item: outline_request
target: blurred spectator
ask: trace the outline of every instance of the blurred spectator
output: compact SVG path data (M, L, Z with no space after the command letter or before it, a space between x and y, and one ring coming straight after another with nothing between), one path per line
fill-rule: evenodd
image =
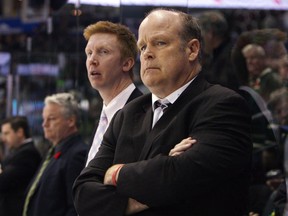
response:
M288 92L287 88L284 87L276 91L271 94L270 100L268 103L268 108L271 110L277 125L282 126L288 126Z
M271 93L277 89L281 88L282 84L282 82L278 73L273 72L271 68L267 65L266 59L266 55L264 49L264 48L259 45L255 44L247 44L242 50L243 55L246 61L246 65L247 67L249 83L248 85L260 94L262 98L267 102L269 98Z
M16 116L9 118L5 119L1 124L1 136L2 140L6 146L9 151L9 153L4 159L1 165L0 180L0 215L6 216L21 216L23 208L25 196L25 192L28 185L36 171L41 161L41 157L40 154L34 145L32 138L30 136L30 131L28 123L27 118L22 116Z
M279 34L279 35L274 36L277 37L270 40L263 44L263 48L264 48L266 54L266 58L267 66L271 67L274 72L278 72L279 68L279 63L283 57L284 56L287 54L287 50L285 46L285 43L287 39L285 33L280 31Z
M202 28L202 32L204 41L204 46L202 56L202 63L203 71L208 71L204 74L207 80L212 83L216 83L233 89L237 89L238 85L238 81L235 73L232 66L231 57L231 53L233 42L229 36L229 30L227 22L225 18L221 12L217 11L207 11L199 16L199 23Z
M280 138L280 142L281 156L279 157L281 160L283 165L283 169L285 174L278 182L279 187L275 190L271 196L268 204L266 208L266 212L268 213L263 216L269 215L280 216L287 215L288 208L287 197L287 165L288 159L287 150L288 141L287 137L288 133L288 91L287 87L283 87L283 88L276 91L271 94L271 98L267 106L272 110L272 112L275 117L276 123L279 128ZM279 69L281 71L281 65ZM285 61L286 56L283 60Z
M279 64L279 74L282 80L283 84L284 87L288 87L288 56L287 54L285 55L280 59Z
M246 99L250 105L250 109L253 116L252 126L252 130L253 142L261 145L267 148L267 143L278 144L278 139L277 135L274 130L270 127L273 120L271 113L267 108L266 101L261 97L259 97L259 94L249 87L249 74L245 58L243 54L243 48L250 44L254 44L259 45L263 48L266 55L265 61L266 67L270 67L274 74L278 69L280 57L282 57L287 52L285 46L285 42L287 38L285 33L278 29L262 29L258 30L254 30L245 32L241 34L236 42L232 51L232 56L233 66L236 72L239 79L240 84L240 88L239 93L243 95ZM270 97L266 96L266 100ZM274 77L278 75L273 74Z
M46 158L31 184L26 198L23 212L23 216L29 215L30 216L76 216L77 214L74 207L72 199L72 186L74 181L84 167L88 146L83 142L78 130L80 122L80 112L77 101L72 93L60 93L46 97L42 114L43 118L42 126L44 131L45 138L49 140L52 144L52 146L47 153Z
M279 66L279 61L287 52L285 47L285 43L287 39L286 33L278 29L273 29L268 28L264 29L259 29L243 32L238 38L233 48L232 53L232 60L234 69L239 79L240 85L248 85L248 76L249 76L246 65L244 56L243 55L242 50L246 45L251 44L256 44L262 46L265 52L266 56L266 65L270 67L273 71L277 71Z
M261 214L272 191L270 187L266 184L267 179L266 175L269 171L281 168L277 159L279 155L279 140L277 128L272 127L274 122L271 112L267 107L266 101L254 89L249 86L249 74L245 57L243 54L243 48L250 44L254 44L259 45L263 48L266 55L265 61L266 67L270 67L274 74L278 69L279 58L285 54L286 50L284 44L286 40L286 34L278 29L262 29L260 30L254 30L242 33L236 42L232 52L233 67L234 67L240 82L239 92L248 102L252 116L252 138L254 150L253 156L252 173L250 192L250 203L249 210Z
M274 160L278 161L282 168L284 161L284 148L285 140L287 139L288 131L288 91L286 87L284 87L272 93L270 98L271 98L269 102L268 103L268 107L271 111L274 118L274 123L273 127L276 127L279 134L279 156Z

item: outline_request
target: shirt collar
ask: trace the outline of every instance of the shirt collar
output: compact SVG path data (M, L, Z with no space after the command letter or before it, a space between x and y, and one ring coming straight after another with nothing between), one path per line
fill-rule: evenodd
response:
M136 87L132 82L130 85L121 92L114 98L111 100L107 106L103 103L102 111L103 109L107 117L108 123L109 124L114 115L118 110L122 109L128 100L130 96Z
M11 151L13 151L19 148L20 148L28 143L33 141L33 139L32 138L28 138L24 140L23 141L18 147L15 147L11 148Z
M22 144L26 144L33 141L33 139L32 138L28 138L24 140Z
M55 150L53 151L58 152L62 150L64 145L72 139L77 136L80 136L79 132L76 132L66 137L62 140L55 146L54 147Z
M184 91L197 76L194 77L194 78L184 85L176 90L176 91L173 92L169 95L163 99L161 99L154 94L152 94L152 107L152 108L154 112L154 108L153 103L154 105L155 101L160 100L161 102L168 103L168 102L172 104L173 104Z

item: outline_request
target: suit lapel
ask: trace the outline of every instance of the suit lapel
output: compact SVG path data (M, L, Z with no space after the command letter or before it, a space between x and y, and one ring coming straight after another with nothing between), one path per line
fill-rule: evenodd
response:
M126 103L125 104L125 105L134 99L144 94L136 87L131 94L128 99ZM99 119L97 119L96 122L96 126L95 126L89 141L89 145L90 147L88 148L91 148L92 144L93 144L94 136L97 130L99 123Z
M148 137L146 137L146 142L145 143L143 149L139 158L139 160L143 160L149 158L149 155L151 151L151 149L153 145L159 136L160 137L166 131L167 127L172 120L173 118L177 118L177 115L181 109L187 105L189 101L191 101L196 97L202 93L210 84L209 84L203 79L202 75L198 75L196 78L185 90L173 104L169 106L163 115L158 121L155 125L151 131L151 128L153 115L151 107L148 113L147 111L146 116L145 115L146 120L143 125L145 125L146 129L146 132L149 131L146 135L148 134ZM176 142L175 145L177 144Z
M134 99L144 94L136 87L131 94L128 99L126 103L126 104L133 100Z

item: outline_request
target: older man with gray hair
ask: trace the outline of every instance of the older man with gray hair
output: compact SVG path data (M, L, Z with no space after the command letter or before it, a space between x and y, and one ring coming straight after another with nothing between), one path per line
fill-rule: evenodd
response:
M29 215L30 216L52 216L60 216L67 215L72 216L77 215L72 200L72 185L77 176L83 168L85 164L86 155L89 147L83 141L78 130L79 120L80 122L78 103L74 96L69 93L60 93L45 97L45 105L42 112L43 120L42 126L44 130L45 138L50 141L52 145L47 154L45 159L30 186L25 202L23 216Z

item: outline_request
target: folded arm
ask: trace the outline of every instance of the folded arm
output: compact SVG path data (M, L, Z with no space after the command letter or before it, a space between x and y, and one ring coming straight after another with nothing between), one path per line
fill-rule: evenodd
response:
M106 171L104 180L104 184L117 186L117 182L120 170L125 165L123 164L117 164L112 166ZM170 150L169 155L170 156L177 156L181 154L190 148L194 144L196 143L196 140L190 137L187 138L182 140L180 143L176 144L174 148ZM134 199L130 198L129 197L125 215L129 215L143 211L149 208L147 205L141 203Z

